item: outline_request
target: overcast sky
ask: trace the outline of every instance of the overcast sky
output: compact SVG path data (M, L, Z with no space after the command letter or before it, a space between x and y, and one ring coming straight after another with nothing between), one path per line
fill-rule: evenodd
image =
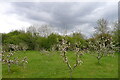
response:
M64 31L65 27L66 26L68 33L79 30L84 34L87 36L90 36L93 32L96 25L96 21L101 18L104 18L108 20L110 24L115 21L117 21L118 15L118 3L116 2L75 2L67 2L69 3L61 2L12 2L4 3L6 2L1 2L0 5L0 32L5 33L3 32L7 33L11 31L11 30L20 29L24 29L34 24L51 24L53 27L58 29L60 31L58 32Z

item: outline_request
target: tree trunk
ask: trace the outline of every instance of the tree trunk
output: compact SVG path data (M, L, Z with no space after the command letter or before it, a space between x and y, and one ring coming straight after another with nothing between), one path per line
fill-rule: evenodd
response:
M100 64L100 59L98 59L98 64Z
M8 72L10 72L10 64L8 64Z
M70 80L72 80L72 70L70 70Z
M100 64L100 59L102 58L97 58L98 60L98 64Z

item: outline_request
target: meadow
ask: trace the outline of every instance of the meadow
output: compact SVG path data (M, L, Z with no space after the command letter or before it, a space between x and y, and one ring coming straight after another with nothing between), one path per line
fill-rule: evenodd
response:
M60 56L60 52L58 51L41 52L39 51L17 51L14 56L14 57L16 56L20 58L24 58L22 57L27 56L28 60L28 64L26 64L24 68L21 66L12 65L11 68L11 72L8 72L7 65L3 64L2 67L2 77L5 78L70 78L69 70L67 66L64 62L62 57ZM100 61L101 64L98 64L98 62L96 58L90 54L89 53L85 53L84 55L80 57L82 59L83 63L76 68L75 69L72 74L72 78L118 78L118 55L117 53L113 56L115 57L109 56L103 57ZM73 51L68 51L67 55L71 65L75 63L75 56Z

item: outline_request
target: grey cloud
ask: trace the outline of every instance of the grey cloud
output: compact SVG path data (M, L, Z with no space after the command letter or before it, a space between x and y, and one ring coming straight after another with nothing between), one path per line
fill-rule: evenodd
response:
M106 7L107 3L103 2L89 2L73 3L74 2L70 3L63 3L51 2L49 3L45 2L47 3L42 2L38 3L39 2L22 2L16 3L18 2L13 2L12 5L14 9L9 12L9 13L13 14L13 13L18 15L22 17L21 19L31 23L33 24L41 22L44 22L52 25L59 28L64 29L66 25L67 27L67 29L70 30L74 29L74 27L78 25L91 24L88 27L90 26L91 27L95 24L96 20L103 17L104 18L108 18L109 16L109 19L113 20L117 18L117 13L116 15L117 11L116 6L111 5L109 6L113 6L109 8L107 5L108 8L105 9L108 9L107 10L99 12L97 12L103 14L100 16L99 14L93 13L96 9L100 8L105 6ZM86 28L85 30L84 28L83 31L87 32ZM80 28L80 27L81 26L77 27Z

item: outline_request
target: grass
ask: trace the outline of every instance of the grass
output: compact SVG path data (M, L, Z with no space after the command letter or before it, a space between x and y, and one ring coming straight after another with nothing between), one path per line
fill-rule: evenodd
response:
M68 78L70 77L69 70L67 66L63 61L62 57L61 57L59 52L52 52L46 53L35 51L27 51L25 52L20 51L16 52L15 56L19 56L17 57L22 58L25 56L29 57L28 58L28 63L24 69L22 66L18 66L14 65L11 67L12 71L8 73L7 69L7 65L2 64L2 74L3 78ZM108 56L101 59L101 64L99 64L97 63L97 59L93 56L87 53L81 57L82 61L84 62L83 64L78 66L73 72L73 73L72 77L75 78L118 78L118 54L115 54L115 57ZM74 52L68 52L68 54L67 54L72 65L75 63L75 57Z
M0 61L0 80L2 77L2 63Z

